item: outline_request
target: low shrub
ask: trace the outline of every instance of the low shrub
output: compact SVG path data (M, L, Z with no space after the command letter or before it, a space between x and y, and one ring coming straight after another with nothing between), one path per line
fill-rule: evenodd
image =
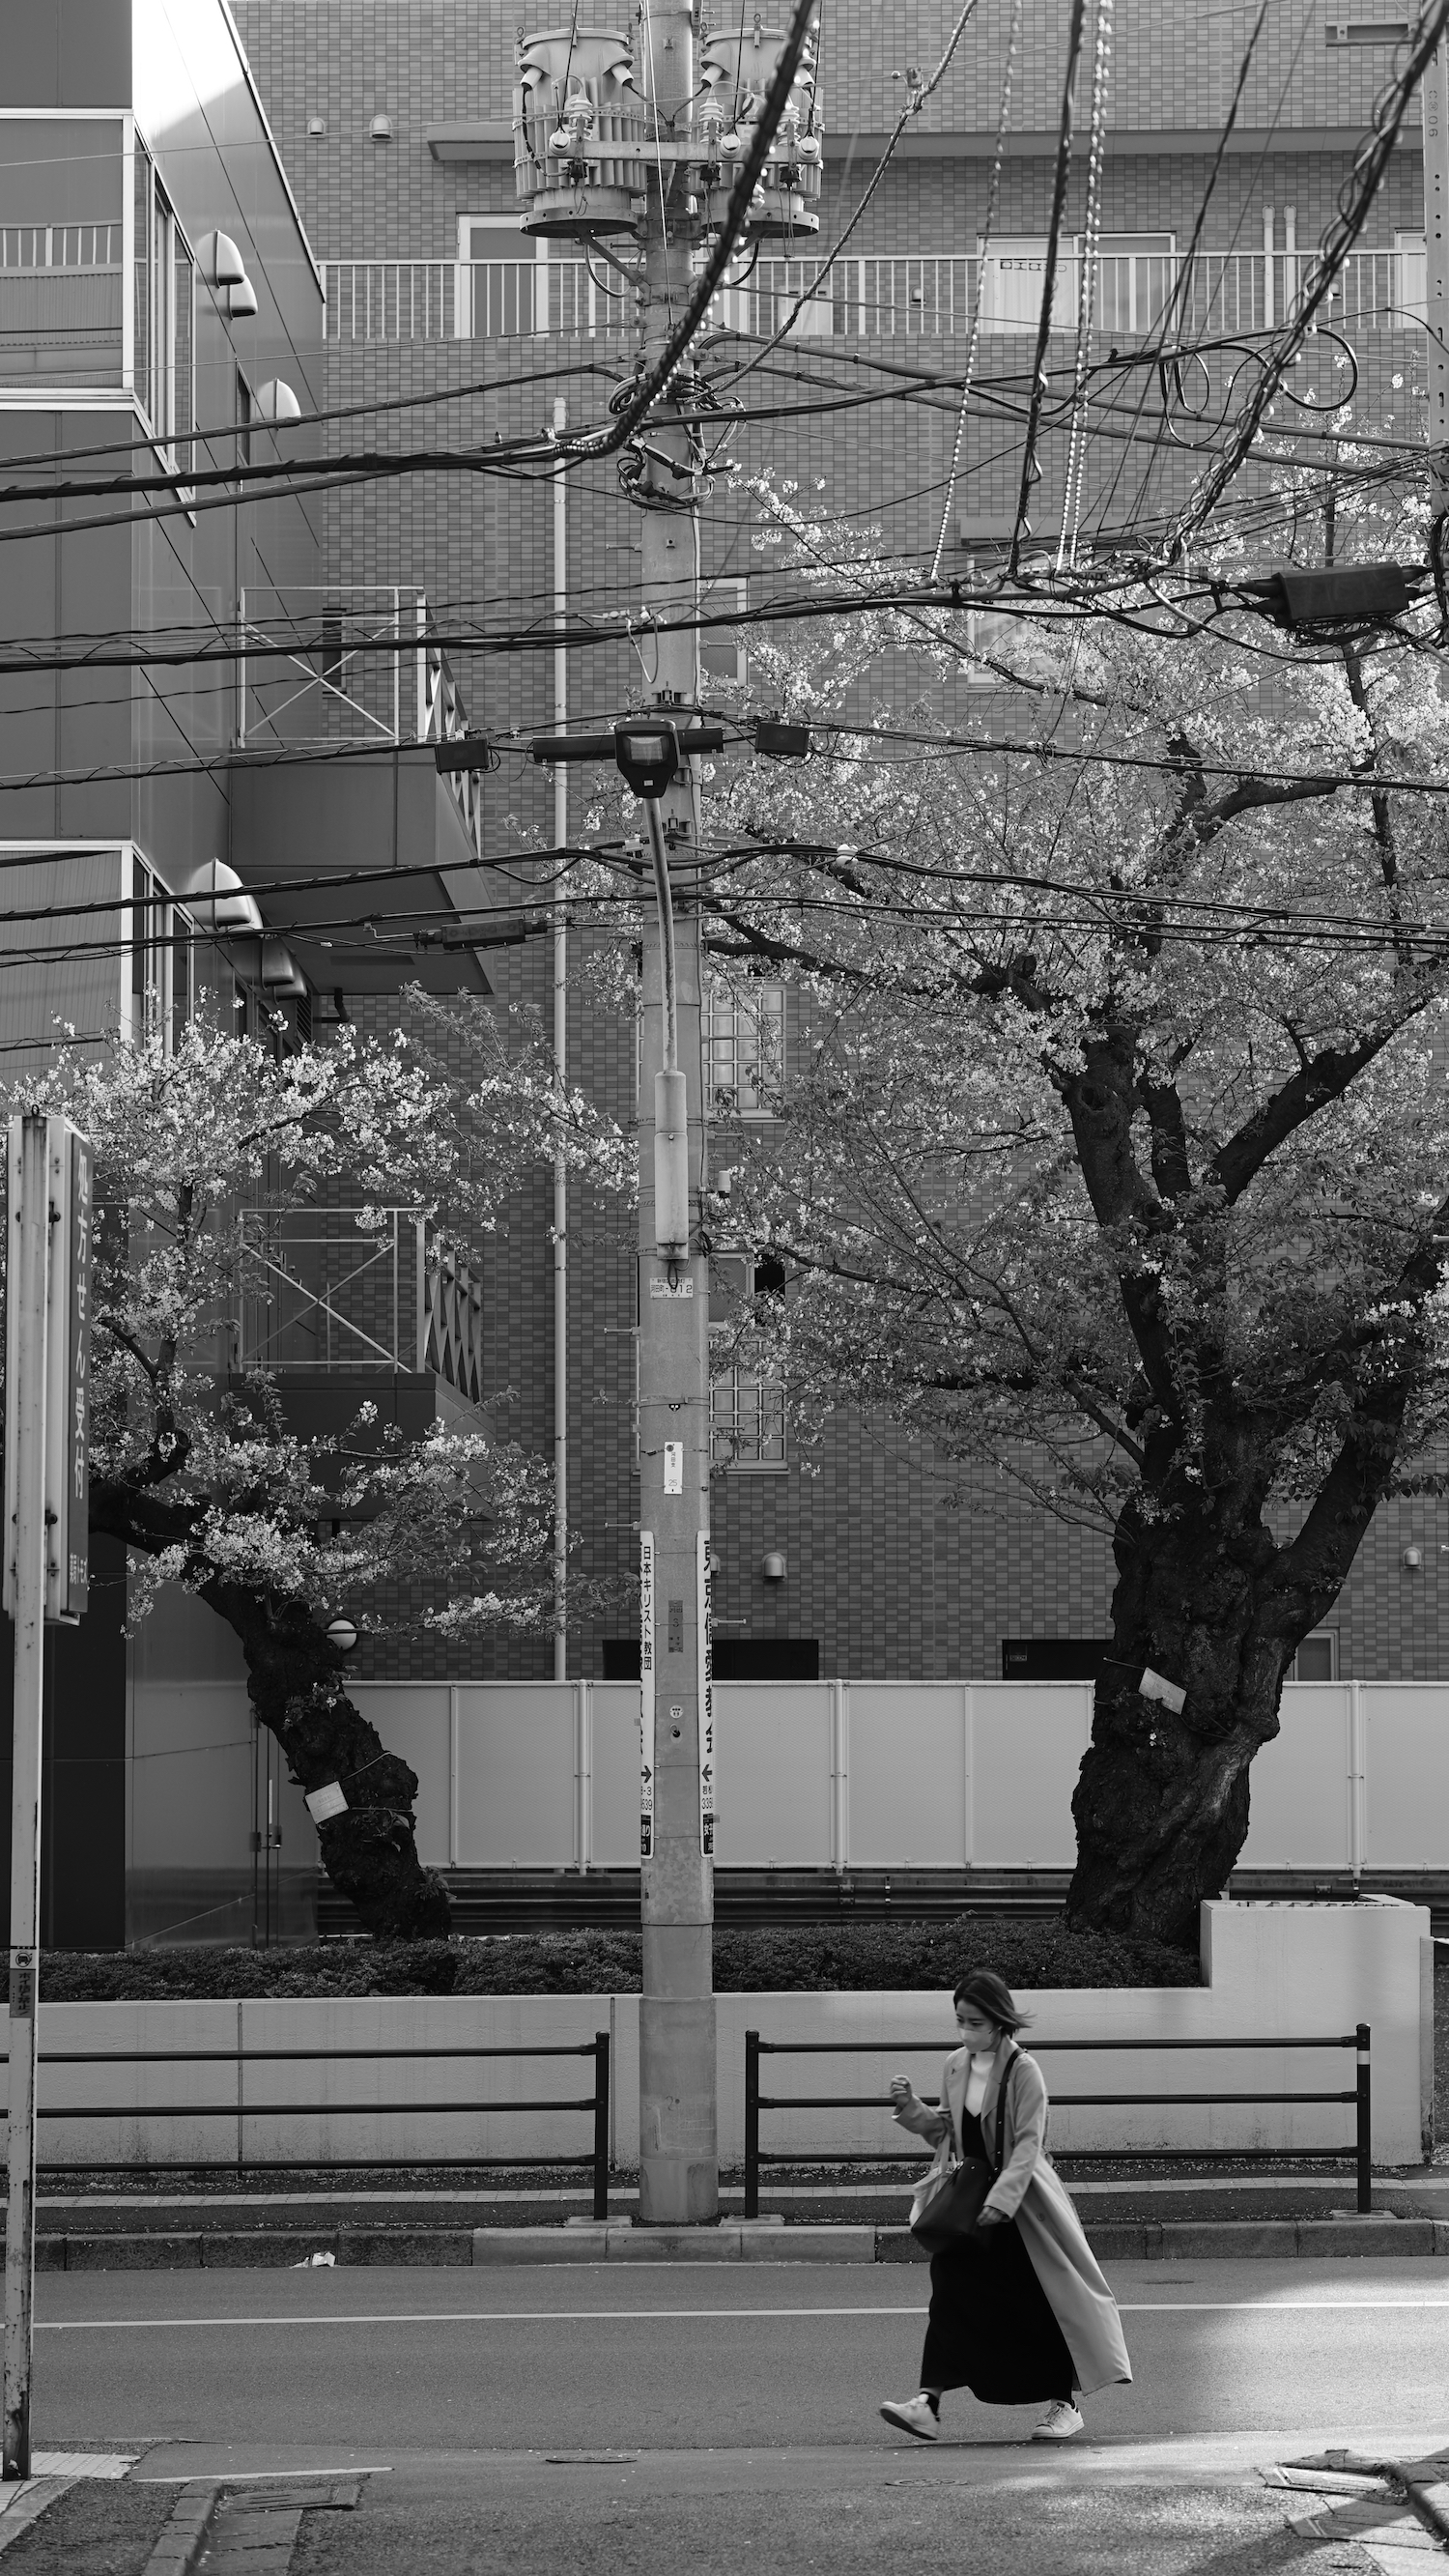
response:
M338 1941L266 1950L181 1947L98 1953L45 1952L41 1962L41 1996L47 2002L258 1997L639 1992L641 1985L640 1934L600 1929L397 1943ZM1028 1920L967 1916L956 1919L716 1929L714 1948L716 1991L799 1991L948 1990L970 1966L992 1966L1015 1988L1184 1986L1199 1983L1197 1958L1155 1942L1067 1930L1060 1919Z

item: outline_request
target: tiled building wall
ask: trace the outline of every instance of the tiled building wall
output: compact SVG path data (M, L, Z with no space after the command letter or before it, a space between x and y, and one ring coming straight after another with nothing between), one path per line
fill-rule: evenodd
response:
M921 1677L998 1672L1003 1637L1101 1635L1113 1576L1105 1536L1051 1520L1012 1482L934 1460L896 1426L854 1416L832 1422L810 1460L716 1475L712 1497L721 1635L816 1637L825 1672ZM427 151L428 124L508 117L514 17L488 5L240 0L238 15L319 258L453 258L460 212L514 211L508 163L438 164ZM504 744L503 766L488 782L491 846L502 854L552 830L546 788L517 740L552 723L552 670L544 645L552 584L550 495L543 486L451 472L365 484L330 498L327 553L339 577L425 586L474 719ZM536 341L330 346L328 390L337 452L362 444L487 450L497 436L543 426L560 391L577 417L596 418L630 355L626 342ZM1348 165L1337 135L1360 129L1389 62L1375 47L1331 52L1316 22L1298 49L1270 27L1241 112L1246 147L1224 157L1202 239L1213 249L1261 249L1263 205L1294 209L1300 249L1318 240ZM626 1211L571 1202L569 1495L586 1577L624 1579L636 1561L633 1414L635 1276ZM1113 121L1145 146L1110 157L1103 206L1107 230L1169 230L1185 245L1210 175L1210 153L1153 152L1150 137L1215 131L1230 97L1245 20L1132 0L1119 7ZM926 388L844 414L808 410L789 370L768 382L800 412L740 434L738 452L912 557L933 545L954 432L954 404ZM1443 1670L1449 1530L1437 1505L1417 1501L1381 1512L1334 1616L1345 1674L1424 1677ZM544 1174L509 1208L484 1253L489 1388L508 1434L543 1452L552 1440L550 1190ZM936 58L941 14L919 5L885 18L851 0L827 11L824 96L837 135L849 117L865 139L850 166L827 164L823 240L855 200L902 95L891 70ZM972 249L986 199L987 158L952 149L895 165L851 248L865 257ZM575 612L618 608L634 591L634 526L609 466L569 478L569 585ZM1194 460L1165 446L1149 411L1136 444L1101 444L1089 470L1117 526L1182 500ZM570 1073L623 1121L633 1116L633 1029L576 974L570 1001ZM551 1641L438 1649L398 1605L399 1634L371 1656L377 1673L540 1676L551 1670ZM1418 342L1388 334L1364 338L1356 418L1409 425L1424 379ZM926 121L945 133L994 123L1001 21L984 14ZM903 385L886 367L959 375L961 343L912 338L814 345L844 385ZM1017 91L1017 138L1054 127L1063 7L1031 0ZM1015 507L1019 432L969 428L956 518L995 517ZM629 650L609 642L571 657L572 716L604 719L638 697L639 667ZM705 517L706 570L750 575L754 599L770 595L769 562L749 546L751 501L718 487ZM1052 165L1040 147L1007 158L997 221L1003 233L1045 230ZM1416 135L1397 154L1365 238L1382 246L1423 220ZM549 958L543 940L486 956L499 1005L547 1010ZM572 1637L569 1669L598 1673L603 1635L630 1631L627 1604ZM1027 341L983 340L977 379L1026 378ZM1320 347L1297 382L1322 400L1338 387ZM477 627L517 629L511 652L470 649ZM920 674L881 670L880 700L899 704ZM1060 459L1049 449L1040 515L1049 521ZM393 117L392 144L367 139L375 109ZM782 1585L762 1577L767 1549L787 1559Z

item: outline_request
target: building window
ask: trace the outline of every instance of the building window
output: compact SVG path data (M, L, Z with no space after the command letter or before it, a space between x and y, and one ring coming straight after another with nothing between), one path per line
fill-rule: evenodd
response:
M163 885L140 859L133 859L129 949L129 1034L133 1044L143 1044L159 1035L166 1053L171 1053L196 1009L195 932L191 919L169 901Z
M1305 1638L1298 1649L1288 1676L1292 1681L1317 1683L1332 1682L1339 1678L1338 1633L1336 1629L1322 1629Z
M711 1373L711 1456L716 1468L780 1468L786 1464L785 1404L783 1384L764 1369L731 1363ZM748 1250L726 1250L712 1255L710 1270L711 1340L721 1346L729 1340L735 1318L747 1299L783 1289L786 1280L782 1264L770 1257L758 1258Z
M722 578L705 584L701 609L707 617L729 617L741 621L737 626L717 626L700 629L699 642L701 684L706 686L710 680L719 680L744 688L749 680L745 622L748 612L748 584L746 579Z
M781 983L759 982L735 994L717 992L710 1003L710 1100L716 1114L761 1117L773 1116L784 1079L785 988Z
M195 420L194 357L195 270L191 252L147 149L137 137L134 162L135 218L135 297L133 375L134 391L172 471L185 471L189 464Z

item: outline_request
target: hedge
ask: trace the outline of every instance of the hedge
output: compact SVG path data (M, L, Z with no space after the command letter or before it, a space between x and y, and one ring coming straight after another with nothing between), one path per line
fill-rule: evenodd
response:
M258 1997L639 1992L642 1942L637 1932L586 1930L388 1944L342 1941L275 1949L176 1947L100 1953L45 1952L41 1961L41 1996L49 2002ZM991 1966L1018 1988L1185 1986L1200 1982L1196 1956L1155 1942L1067 1930L1059 1919L1025 1921L972 1916L956 1919L715 1930L716 1991L795 1991L948 1990L969 1966Z

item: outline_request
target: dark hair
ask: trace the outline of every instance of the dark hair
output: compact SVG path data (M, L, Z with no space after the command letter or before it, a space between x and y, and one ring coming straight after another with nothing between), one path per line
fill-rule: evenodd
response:
M1019 2010L1003 1978L991 1969L979 1968L967 1972L955 1988L953 2003L958 2007L964 2002L975 2007L996 2023L1000 2029L1014 2035L1029 2023L1031 2017Z

